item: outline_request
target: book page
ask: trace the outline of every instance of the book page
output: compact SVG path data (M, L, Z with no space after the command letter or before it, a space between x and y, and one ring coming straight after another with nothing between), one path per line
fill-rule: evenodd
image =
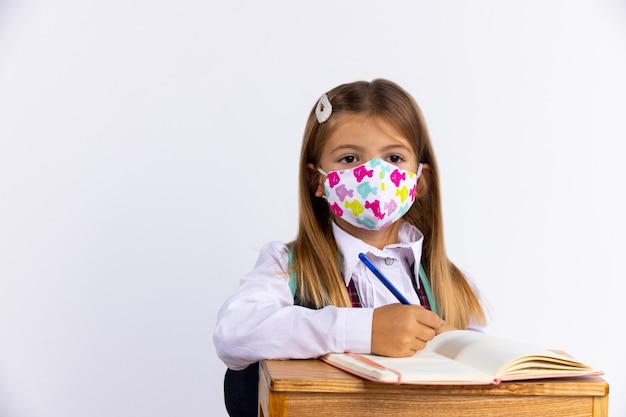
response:
M493 383L494 377L464 364L452 360L435 352L427 350L421 350L411 357L401 358L391 358L374 355L332 354L327 355L321 359L330 362L334 365L348 371L370 379L394 383L414 383L419 382L437 384L458 384L462 383L483 384ZM380 368L367 361L372 361L384 368Z
M465 330L455 330L438 335L428 344L427 348L454 360L462 362L469 366L473 367L498 378L506 374L508 367L512 365L512 371L519 375L526 373L523 368L528 368L528 373L536 374L538 369L551 369L553 374L556 369L559 374L578 367L590 372L591 368L566 356L535 346L529 343L508 339L500 336ZM524 362L532 359L536 360L525 367ZM542 373L550 373L546 371Z

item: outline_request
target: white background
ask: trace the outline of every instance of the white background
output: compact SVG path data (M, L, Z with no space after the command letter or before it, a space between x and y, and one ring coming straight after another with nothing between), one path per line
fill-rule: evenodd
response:
M446 237L450 257L473 277L487 301L492 319L491 331L534 341L547 347L563 349L603 370L611 386L610 416L626 416L626 369L622 345L626 302L623 297L625 239L624 158L626 95L626 3L616 0L428 1L154 1L6 0L0 4L0 415L4 417L226 416L221 395L224 366L215 355L212 339L217 310L255 261L259 248L269 240L291 240L296 232L297 162L306 116L320 94L342 82L383 77L397 82L413 94L424 111L441 167Z

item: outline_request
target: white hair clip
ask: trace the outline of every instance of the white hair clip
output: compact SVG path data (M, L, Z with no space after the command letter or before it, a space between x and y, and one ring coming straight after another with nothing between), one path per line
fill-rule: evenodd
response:
M332 113L332 106L328 98L327 94L324 94L319 100L316 109L316 115L319 123L322 124L328 120Z

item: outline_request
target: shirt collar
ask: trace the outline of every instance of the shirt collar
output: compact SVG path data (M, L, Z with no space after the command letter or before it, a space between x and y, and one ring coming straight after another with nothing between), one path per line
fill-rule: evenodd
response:
M377 256L386 257L385 251L389 249L402 248L410 249L413 253L413 257L417 266L420 264L423 240L424 236L416 227L409 223L403 221L398 232L398 238L399 242L385 246L382 250L368 244L350 234L341 228L334 222L332 224L333 233L340 252L343 258L343 276L346 286L347 286L360 260L358 256L361 253L371 253Z

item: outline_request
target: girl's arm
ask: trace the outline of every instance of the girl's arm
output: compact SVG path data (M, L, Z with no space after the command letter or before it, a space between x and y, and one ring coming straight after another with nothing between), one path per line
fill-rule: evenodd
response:
M314 310L295 305L289 286L289 276L287 272L288 248L281 242L272 242L262 249L254 269L241 280L240 287L226 301L218 313L217 323L214 335L214 341L218 356L231 369L238 370L262 359L290 359L313 358L331 352L343 352L370 353L373 308L339 308L332 306Z

